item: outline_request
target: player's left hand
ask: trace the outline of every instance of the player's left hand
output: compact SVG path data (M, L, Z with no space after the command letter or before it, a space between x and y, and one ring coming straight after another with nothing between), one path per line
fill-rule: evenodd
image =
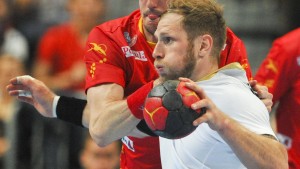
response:
M198 95L201 100L194 103L191 106L192 109L197 110L202 108L206 108L206 113L200 117L198 119L194 120L193 125L196 126L200 125L202 123L207 123L210 127L212 129L218 131L222 129L226 123L228 123L230 119L228 116L219 109L216 106L212 101L205 93L203 89L200 87L194 82L189 79L185 78L181 78L178 80L186 82L185 86L192 90Z
M272 98L273 100L273 96L272 94L268 92L268 88L265 86L259 85L256 80L253 80L249 81L250 86L257 92L258 96L265 105L270 113L271 111L271 110L273 103Z
M7 85L7 90L10 96L14 96L19 100L27 103L32 105L37 109L40 114L46 117L53 117L53 108L52 106L54 98L56 95L42 82L30 76L26 75L22 76L19 76L14 78L10 80L10 84Z

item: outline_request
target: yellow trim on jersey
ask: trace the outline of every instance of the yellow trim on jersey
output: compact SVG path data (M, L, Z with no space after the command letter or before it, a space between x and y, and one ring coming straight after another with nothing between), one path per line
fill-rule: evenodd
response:
M199 80L197 81L201 81L210 79L218 72L222 70L231 69L235 69L244 70L240 63L238 62L235 62L231 63L222 67L219 69L218 69L215 71L205 76Z
M143 24L142 26L143 21L142 23L142 17L140 17L138 25L140 33L141 32L144 36L143 28Z
M145 38L145 35L143 29L143 24L142 17L140 17L138 25L139 29L139 30L144 36ZM156 44L156 43L148 41L147 42L151 48L154 48Z

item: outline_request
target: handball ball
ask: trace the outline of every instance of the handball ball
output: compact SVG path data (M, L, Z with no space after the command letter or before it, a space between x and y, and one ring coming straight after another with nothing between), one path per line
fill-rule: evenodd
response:
M146 99L144 108L143 112L144 118L147 124L152 131L157 135L165 138L172 139L178 139L186 136L193 132L197 128L191 123L205 113L205 109L203 108L200 110L194 111L190 106L197 101L201 100L200 99L197 94L193 91L185 87L183 82L176 80L169 80L155 87L151 90Z

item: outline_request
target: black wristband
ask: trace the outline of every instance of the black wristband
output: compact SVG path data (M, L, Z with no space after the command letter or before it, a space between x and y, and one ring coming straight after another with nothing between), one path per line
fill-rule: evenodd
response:
M84 109L88 101L75 98L61 96L58 101L56 109L57 117L57 118L67 122L83 127L82 122L82 118Z
M146 120L142 120L136 125L138 126L136 126L138 130L151 136L156 136L157 138L157 136L148 126L145 121Z

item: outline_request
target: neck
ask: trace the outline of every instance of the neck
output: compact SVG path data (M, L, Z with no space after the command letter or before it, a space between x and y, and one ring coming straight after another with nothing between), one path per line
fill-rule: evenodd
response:
M156 43L157 41L154 35L154 33L151 33L148 31L147 30L143 25L143 32L145 37L148 42Z
M196 66L195 70L191 77L191 80L196 81L198 81L204 77L212 73L213 73L219 69L217 60L207 60L207 62L205 63L197 63Z

